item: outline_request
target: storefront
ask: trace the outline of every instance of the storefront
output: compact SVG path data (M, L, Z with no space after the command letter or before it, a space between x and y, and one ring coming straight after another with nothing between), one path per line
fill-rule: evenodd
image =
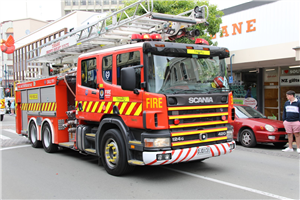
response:
M297 55L300 44L300 1L296 0L291 0L287 1L281 0L277 1L252 1L245 4L223 10L225 14L222 18L223 23L221 25L223 32L223 37L217 34L214 40L218 42L218 46L228 47L231 53L231 57L226 60L228 67L229 75L233 75L233 81L230 85L233 95L235 103L245 104L255 108L265 114L268 118L281 120L282 116L283 105L286 101L286 91L293 90L300 96L300 59ZM230 67L230 59L232 62L232 70Z

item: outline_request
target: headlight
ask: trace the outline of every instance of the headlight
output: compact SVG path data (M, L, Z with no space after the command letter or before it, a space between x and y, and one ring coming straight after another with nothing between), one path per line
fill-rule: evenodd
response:
M232 129L228 130L227 131L227 138L228 140L232 140L233 138L233 134L234 130Z
M170 147L170 138L146 138L145 137L144 142L145 147Z
M272 132L276 131L275 130L273 126L266 124L265 127L266 130Z

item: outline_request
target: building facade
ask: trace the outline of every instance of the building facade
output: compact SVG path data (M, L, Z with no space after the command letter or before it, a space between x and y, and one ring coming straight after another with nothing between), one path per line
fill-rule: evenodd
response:
M102 13L105 12L113 12L119 9L119 7L124 5L123 2L123 0L62 0L62 16L63 16L77 10L83 11L94 12Z
M221 26L224 36L216 35L213 40L217 41L219 46L227 47L231 52L231 58L227 59L229 74L233 77L233 81L230 85L233 92L235 102L240 103L247 104L253 107L258 107L258 110L264 113L267 117L275 119L281 119L283 110L283 106L286 100L286 91L293 90L300 96L300 60L299 56L300 48L300 2L296 0L277 0L273 1L253 1L223 10L224 14ZM232 59L232 74L231 75L230 61Z

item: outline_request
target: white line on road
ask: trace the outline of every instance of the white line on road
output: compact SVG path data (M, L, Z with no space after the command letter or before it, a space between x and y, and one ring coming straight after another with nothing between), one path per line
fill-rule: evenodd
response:
M23 145L21 146L17 146L4 148L0 148L0 151L13 149L26 147L30 147L32 145Z
M279 199L292 200L292 199L285 197L277 195L262 191L246 187L234 184L228 182L222 181L215 179L199 175L183 171L166 167L163 167L172 171L173 171L187 175L207 180L218 183L229 186L244 190L255 193L263 195L274 198Z
M12 139L8 137L3 135L0 135L0 139L5 140L7 140Z
M2 123L4 122L0 123L0 126L4 126L2 125L6 126L17 125L15 123L13 124Z
M17 134L15 130L11 129L2 129L5 131L10 132L16 134Z

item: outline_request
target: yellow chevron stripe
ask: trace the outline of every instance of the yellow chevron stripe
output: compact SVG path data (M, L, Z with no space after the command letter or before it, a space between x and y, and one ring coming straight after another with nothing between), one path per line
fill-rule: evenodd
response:
M41 110L44 111L44 109L45 103L42 103L42 107Z
M90 112L89 111L93 102L91 101L90 101L87 108L86 112Z
M102 111L102 107L104 106L105 102L103 102L105 101L101 102L101 104L97 112L97 113L101 113Z
M120 102L115 102L115 104L113 105L118 106ZM113 114L113 110L112 108L111 114Z
M58 110L57 109L57 103L55 103L55 106L54 111Z
M104 113L108 113L109 108L110 109L112 102L108 102L106 109Z
M77 107L78 101L75 101L75 107Z
M50 111L51 105L51 103L47 103L47 111Z
M134 114L134 116L139 116L142 111L142 104L140 104L140 105Z
M136 102L135 102L131 103L131 104L128 109L125 115L130 115L130 113L131 113L133 109L136 104Z
M29 109L31 112L33 105L33 103L30 103L30 107Z
M85 112L85 108L87 103L87 101L84 101L83 106L83 112Z
M206 122L205 124L205 122L189 124L185 125L184 124L180 125L170 125L170 128L177 128L190 127L201 126L208 125L223 124L228 123L228 121L219 121L217 122Z
M96 102L95 103L93 107L91 112L94 113L99 103L98 101Z
M119 112L121 113L119 114L123 114L123 110L124 110L127 104L128 103L123 103L121 107Z
M56 102L52 103L51 111L54 111L54 108L56 103L54 103Z

